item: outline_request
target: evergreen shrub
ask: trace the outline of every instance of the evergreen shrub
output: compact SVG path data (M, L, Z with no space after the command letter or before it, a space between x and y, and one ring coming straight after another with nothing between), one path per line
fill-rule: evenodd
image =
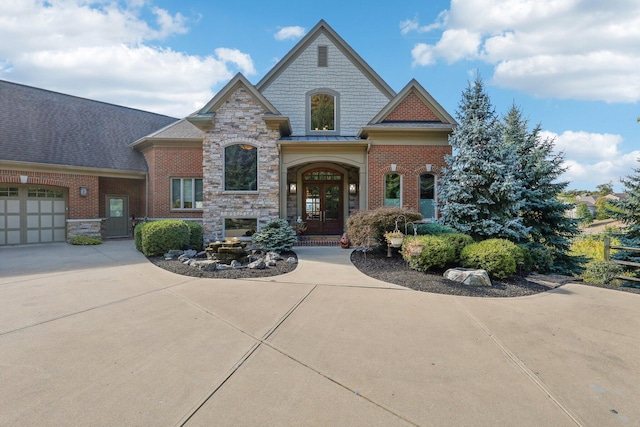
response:
M94 237L83 235L75 235L77 236L73 236L69 239L69 243L73 245L98 245L102 243L102 239L98 237Z
M528 271L535 271L544 274L550 272L554 265L554 258L552 249L549 248L541 244L532 243L524 246L528 253L528 258L525 252L525 266Z
M471 236L462 233L454 232L447 232L444 234L440 234L439 236L446 240L453 248L455 253L454 259L452 263L459 263L461 253L464 248L474 242Z
M188 226L189 230L189 245L193 249L198 251L202 250L203 244L203 228L201 224L197 222L191 221L186 221L186 225Z
M583 274L583 280L585 283L602 284L609 284L618 276L622 275L625 269L620 265L609 262L607 261L595 260L588 263Z
M464 267L478 269L485 269L490 276L499 279L504 279L514 275L517 270L517 264L525 260L521 248L512 242L505 239L489 239L480 242L474 243L465 247L461 253L461 262Z
M347 230L353 246L360 246L367 247L371 246L386 247L386 242L383 233L394 230L396 218L400 216L404 216L407 222L421 221L422 217L420 213L408 209L395 207L384 207L373 210L364 210L356 212L347 219ZM405 234L405 221L402 217L398 222L398 229ZM410 224L407 228L407 233L411 228Z
M454 262L456 256L454 247L450 243L444 236L437 236L423 235L425 236L407 237L403 243L402 250L403 258L407 261L410 268L418 271L425 272L435 267L440 268L444 268L445 266ZM423 249L419 256L410 256L408 249L408 245L421 244Z
M282 219L276 219L269 222L252 236L252 242L264 250L268 251L281 252L291 250L296 240L296 232L286 220Z
M436 223L422 223L416 225L416 231L418 235L435 235L448 234L459 233L454 228ZM408 227L408 233L411 234L413 233L413 228L410 224Z
M142 229L141 236L142 252L147 256L156 256L165 254L170 250L182 249L189 244L190 238L189 228L184 220L160 220L147 223Z
M143 229L151 222L143 222L138 224L137 224L134 229L134 240L135 246L138 251L143 252L142 245L142 241Z

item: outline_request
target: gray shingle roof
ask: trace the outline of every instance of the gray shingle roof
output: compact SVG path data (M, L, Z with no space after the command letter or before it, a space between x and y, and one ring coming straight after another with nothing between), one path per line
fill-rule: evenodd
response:
M135 151L127 145L144 136L152 133L176 121L178 119L157 114L59 93L0 80L0 160L18 161L60 165L133 171L147 171L147 166L141 153Z

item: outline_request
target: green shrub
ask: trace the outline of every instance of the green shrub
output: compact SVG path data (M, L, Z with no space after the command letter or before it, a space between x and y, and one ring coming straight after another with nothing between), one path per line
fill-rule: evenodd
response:
M459 263L461 253L464 248L474 242L472 237L463 233L453 232L447 232L438 236L446 240L453 248L455 253L454 260L450 263Z
M419 235L437 235L459 233L451 227L443 225L436 223L421 223L416 225L417 233ZM413 233L413 228L410 224L408 227L408 232L409 234Z
M604 234L599 234L595 235L588 235L577 239L571 244L570 255L575 256L583 256L591 260L604 261ZM611 236L611 245L620 245L620 240ZM611 255L617 251L615 250L611 250Z
M403 242L402 251L403 257L408 263L409 267L415 270L425 272L434 267L443 268L448 264L454 263L456 257L455 248L451 243L444 235L440 236L435 236L426 235L414 237L412 236L406 238ZM410 252L409 247L418 244L422 245L423 249L419 255L412 256Z
M396 218L400 216L404 216L407 222L422 220L422 216L417 212L403 208L391 207L386 207L368 211L366 210L356 212L347 219L347 230L353 246L371 246L386 247L386 242L383 233L394 230ZM398 222L398 229L405 234L405 219L400 218ZM409 225L407 231L411 230Z
M142 252L147 256L157 256L167 253L169 250L182 249L189 244L189 228L184 220L161 220L149 222L145 225L141 233Z
M607 261L595 260L588 263L583 274L583 280L585 283L602 284L608 284L613 281L615 277L623 274L624 270L622 266Z
M269 251L279 252L290 250L296 241L296 232L286 220L282 219L277 219L269 222L252 236L252 242L264 250Z
M529 258L525 260L525 264L527 271L535 271L539 273L549 273L554 266L554 258L552 249L541 244L533 243L526 245L529 253Z
M189 245L193 249L198 251L202 250L203 244L203 228L201 224L197 222L191 221L186 221L186 225L188 226L189 230Z
M469 268L482 269L486 270L489 275L498 279L502 279L515 275L518 262L524 262L524 256L521 249L512 242L504 239L489 239L480 242L474 243L465 247L462 251L461 256L461 261L463 266Z
M138 224L137 224L134 229L134 240L136 249L141 252L143 251L142 245L142 241L143 229L149 224L151 223L147 222L143 222Z
M102 243L102 239L98 237L94 237L83 235L75 235L77 236L73 236L69 239L69 243L73 245L98 245Z

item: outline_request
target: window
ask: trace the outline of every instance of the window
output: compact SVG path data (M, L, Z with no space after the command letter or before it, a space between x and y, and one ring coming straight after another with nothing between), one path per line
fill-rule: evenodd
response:
M28 198L54 198L63 199L64 195L62 190L57 190L44 188L40 188L28 187Z
M420 175L419 179L420 193L420 212L423 218L435 218L434 192L435 184L435 179L434 175L427 173Z
M327 67L328 65L328 46L318 46L318 67Z
M172 201L172 209L203 209L203 182L201 178L173 178L172 183L171 199Z
M224 222L225 234L225 238L238 237L249 237L253 235L256 231L257 227L257 218L225 218Z
M0 197L18 197L18 193L19 191L18 187L0 187Z
M321 93L311 95L311 131L335 131L335 97L329 94Z
M397 173L390 173L385 176L385 191L384 206L401 207L401 175Z
M225 170L224 179L225 177L224 191L257 191L257 166L258 152L257 147L247 144L237 144L225 147L225 159L224 164Z

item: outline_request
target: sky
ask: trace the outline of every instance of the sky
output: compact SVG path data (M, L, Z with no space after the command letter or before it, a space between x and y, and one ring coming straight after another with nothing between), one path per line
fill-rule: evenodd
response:
M640 165L640 39L640 1L634 0L407 0L400 2L373 0L366 2L325 0L318 2L279 0L264 1L174 0L0 0L0 79L181 118L204 106L236 72L242 72L254 85L322 18L398 93L413 77L455 118L463 90L480 74L497 114L503 116L513 104L520 108L531 126L541 124L544 137L554 138L557 151L564 153L568 189L593 190L600 184L612 183L615 192L624 191L619 179L633 174Z

